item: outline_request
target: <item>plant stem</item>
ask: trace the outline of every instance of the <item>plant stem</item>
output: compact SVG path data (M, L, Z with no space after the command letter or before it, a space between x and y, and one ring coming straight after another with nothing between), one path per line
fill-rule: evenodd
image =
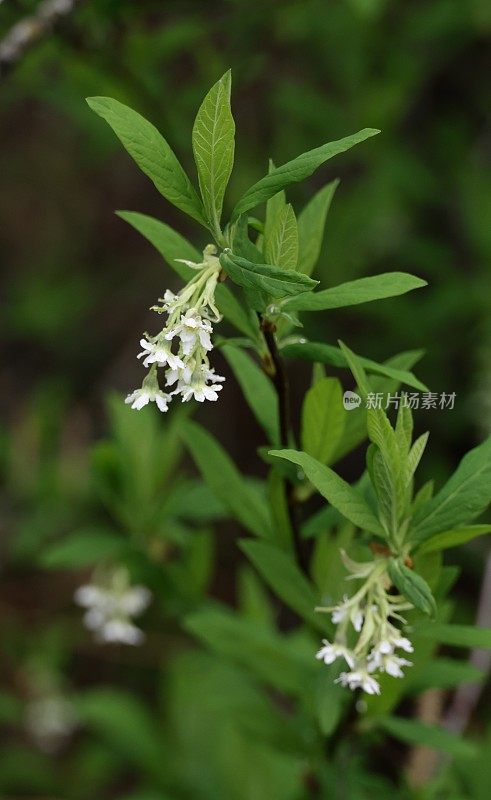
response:
M272 377L278 398L279 413L280 443L283 448L288 448L292 435L291 428L289 384L284 362L279 351L276 340L274 324L267 320L260 314L258 314L262 331L271 363L267 365L267 371ZM286 478L285 483L289 518L293 537L293 543L298 563L304 573L308 574L308 563L301 539L298 515L298 506L295 496L295 488L291 481Z

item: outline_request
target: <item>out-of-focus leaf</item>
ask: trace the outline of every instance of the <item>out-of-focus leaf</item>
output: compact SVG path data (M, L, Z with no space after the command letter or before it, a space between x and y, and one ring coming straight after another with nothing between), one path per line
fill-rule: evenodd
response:
M408 744L422 746L432 749L441 750L449 755L459 758L471 758L476 755L477 750L474 744L441 728L414 720L403 719L396 717L383 717L378 720L378 726L382 728L392 736Z
M79 568L100 563L107 559L120 557L123 552L128 549L128 542L113 531L107 529L94 527L82 529L71 533L61 540L45 546L39 558L41 565L48 569Z
M425 622L425 624L415 626L415 630L418 636L425 638L429 638L442 644L460 647L471 648L482 648L491 649L491 628L484 628L467 625L462 625L446 624L435 622Z

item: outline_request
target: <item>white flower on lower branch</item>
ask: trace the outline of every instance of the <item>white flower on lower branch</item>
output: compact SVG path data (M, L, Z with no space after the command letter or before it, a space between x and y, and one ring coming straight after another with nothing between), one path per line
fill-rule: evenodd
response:
M412 643L401 632L394 622L406 623L400 612L413 607L402 596L390 594L391 583L388 576L386 559L376 559L372 562L356 563L342 554L345 565L351 574L348 578L362 580L362 586L352 597L344 596L342 602L335 606L317 608L322 612L330 613L332 621L337 627L334 642L323 640L323 645L315 656L329 666L338 658L343 658L351 670L341 673L336 682L353 690L360 688L368 694L380 694L380 685L375 675L385 673L395 678L404 678L403 667L412 666L412 662L396 653L398 649L410 654L413 650Z
M151 598L151 592L144 586L130 586L128 572L124 569L117 569L103 576L100 582L96 582L79 587L75 593L74 598L77 604L86 609L83 619L85 626L95 634L96 640L102 643L122 643L130 645L140 645L144 639L144 633L133 623L132 618L140 615L149 605Z

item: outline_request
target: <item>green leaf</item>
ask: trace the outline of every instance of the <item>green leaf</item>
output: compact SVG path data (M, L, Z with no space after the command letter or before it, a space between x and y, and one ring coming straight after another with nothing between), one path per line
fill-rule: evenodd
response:
M119 556L127 547L127 542L120 536L112 531L103 528L99 529L94 527L80 530L70 534L60 541L45 546L40 557L40 564L48 569L81 568L102 562L106 559Z
M464 683L478 683L484 679L484 672L466 661L440 657L442 658L434 658L421 669L416 672L414 676L410 673L405 677L411 692L420 692L432 688L438 688L447 689L456 687Z
M380 536L384 536L383 528L362 496L355 489L332 470L307 454L293 450L270 450L270 455L287 460L300 466L307 477L320 493L324 497L349 520L358 527Z
M177 158L167 142L155 127L135 111L116 100L105 97L91 97L86 100L91 109L105 120L111 127L126 149L142 170L153 182L157 189L168 201L200 223L206 225L202 204Z
M233 212L232 219L236 219L241 214L257 206L287 187L308 177L320 166L329 159L343 152L373 136L381 131L374 129L364 129L355 134L333 142L325 144L303 154L272 171L247 190L245 194L237 204Z
M314 311L341 308L365 303L401 295L413 290L427 285L426 281L407 273L397 272L362 278L352 281L302 297L289 300L284 305L285 309L293 311Z
M276 393L271 382L261 369L248 354L236 347L229 345L220 348L235 375L245 398L255 417L266 433L272 443L277 443L279 426L278 419L278 401Z
M324 736L329 736L333 734L340 720L344 708L348 702L346 693L341 686L334 682L339 673L339 668L334 664L327 666L322 664L318 672L316 686L315 684L314 706L320 729Z
M313 342L299 342L284 346L281 353L288 358L298 358L310 361L330 364L336 367L348 367L348 361L340 348L328 344ZM393 367L388 364L381 364L370 359L358 356L358 361L368 373L384 376L422 391L427 391L427 387L422 383L409 371Z
M365 369L359 357L346 345L340 340L338 340L339 346L345 358L349 368L352 373L357 385L358 390L365 396L371 391Z
M147 215L138 212L124 211L117 211L117 215L132 226L152 244L162 256L167 263L183 280L187 281L195 275L194 271L187 265L179 262L178 258L198 263L202 260L203 256L188 240L164 222Z
M185 264L180 263L177 259L183 259L197 263L201 262L203 256L191 243L165 223L146 215L137 212L121 211L117 215L131 225L153 245L172 269L185 281L195 276L195 272ZM240 331L255 341L258 335L258 329L252 322L237 299L225 285L219 284L216 288L215 294L218 307L222 314Z
M220 261L225 271L234 283L246 289L260 290L275 298L284 297L288 295L294 295L303 292L312 290L318 282L311 279L292 270L285 270L277 266L256 264L231 253L226 252L221 255Z
M284 269L295 269L297 265L299 248L297 222L292 206L289 204L283 207L276 215L275 219L270 231L265 239L265 251L266 259L269 264L276 265Z
M418 551L420 554L433 552L446 549L460 545L472 540L477 537L491 532L491 524L477 524L453 529L436 534L422 544Z
M302 447L304 451L322 463L328 463L335 451L344 430L346 412L343 406L342 389L340 382L334 378L321 378L306 393L302 408Z
M200 189L207 218L214 232L219 232L224 195L232 170L234 159L234 147L235 125L230 106L231 74L230 69L210 90L204 99L195 120L192 136L193 153L197 167Z
M469 648L482 648L491 649L491 628L484 628L467 625L460 625L446 624L435 622L429 622L424 625L416 625L414 628L415 634L423 638L428 638L445 645Z
M409 568L400 560L390 559L388 570L390 578L398 590L418 609L427 614L432 615L436 614L436 603L429 587L425 580L419 575Z
M377 720L378 726L395 738L408 744L422 746L432 749L441 750L454 757L463 758L475 757L477 753L476 747L471 743L439 727L427 724L414 720L403 719L398 717L382 717Z
M132 695L120 690L105 688L97 688L86 692L76 700L76 706L83 723L99 734L122 754L128 762L136 765L161 780L166 773L167 764L162 756L163 744L158 727L143 704Z
M491 501L491 437L463 457L456 471L438 494L430 501L418 509L414 516L413 525L409 538L410 543L421 543L437 533L464 525L484 511Z
M318 191L306 205L298 217L299 256L297 269L304 274L311 275L320 255L324 233L326 218L336 189L339 184L339 180L334 180Z
M240 547L250 560L266 582L282 600L302 617L320 630L325 631L325 620L313 611L318 603L318 599L314 592L312 587L297 566L293 557L284 551L267 543L253 540L240 540Z
M241 664L271 686L282 691L297 693L302 684L313 679L315 672L315 665L310 658L304 658L294 651L288 642L274 631L257 625L254 621L244 619L224 608L217 607L199 611L187 617L183 626L221 656Z
M272 534L271 523L266 505L252 489L239 472L232 461L220 445L211 435L195 422L187 421L183 427L182 434L185 443L204 478L218 498L229 511L247 530L260 537L270 538Z
M268 199L266 205L266 211L263 232L263 236L258 237L258 247L261 245L263 252L265 251L265 244L269 239L277 217L283 210L286 204L286 196L284 191L280 191ZM268 172L271 173L275 168L274 162L270 159Z

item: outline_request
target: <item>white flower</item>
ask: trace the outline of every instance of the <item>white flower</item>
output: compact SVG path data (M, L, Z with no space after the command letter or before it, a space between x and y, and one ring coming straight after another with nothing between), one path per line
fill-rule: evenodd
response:
M333 623L337 625L345 619L347 614L349 610L349 601L346 593L343 597L343 602L334 607L331 614L331 619Z
M412 643L405 637L401 637L397 636L392 639L395 648L399 648L405 651L405 652L412 653L414 650Z
M150 383L149 376L144 380L140 389L135 389L135 391L128 395L124 402L131 403L131 408L135 408L138 411L151 402L155 402L160 410L164 412L167 411L171 397L160 389L156 379Z
M355 662L352 652L346 647L337 643L330 643L328 640L322 639L323 645L317 653L316 658L323 661L327 665L331 664L339 657L343 657L351 670L354 666Z
M377 680L370 675L366 669L360 668L352 671L341 673L335 682L340 684L344 687L349 687L352 691L358 688L362 688L369 695L380 694L380 686Z
M120 619L115 619L107 622L99 629L97 637L100 641L110 643L121 643L136 646L142 643L145 638L143 632L129 621Z
M356 632L360 632L363 626L364 618L364 614L362 610L356 605L352 610L350 616L350 620Z
M50 694L31 700L27 705L25 715L25 724L29 734L41 750L49 754L55 753L63 744L67 737L71 735L78 726L78 716L74 704L67 698L60 694Z
M191 309L181 316L179 323L164 335L167 340L172 340L176 335L180 338L183 354L186 356L191 354L195 348L198 342L205 351L211 350L213 346L209 335L214 331L209 320L203 319L195 309Z
M226 378L215 374L214 369L211 369L202 364L189 376L183 373L178 382L177 387L172 394L181 394L183 403L189 401L192 397L199 402L204 402L205 400L216 401L218 398L218 393L222 388L221 384ZM209 381L213 381L212 385L208 385Z
M151 593L147 587L143 586L134 586L127 589L119 598L119 606L121 610L130 616L137 616L143 612L149 605L151 598Z
M344 621L348 615L351 622L356 632L360 632L363 626L364 618L364 613L356 602L352 604L346 595L344 595L343 602L334 608L331 614L331 620L336 625Z
M106 585L89 584L81 587L75 592L74 599L78 604L87 609L83 619L85 626L96 634L96 640L103 642L119 642L131 645L138 645L143 641L144 635L142 631L132 623L131 618L140 615L149 604L151 599L151 592L145 586L130 586L128 582L129 578L126 570L118 569L112 573Z
M412 662L393 654L384 655L379 652L372 651L369 656L368 661L368 669L370 673L379 670L385 672L393 677L401 678L405 675L400 667L407 666L412 666Z
M170 345L164 340L162 341L161 337L157 337L156 341L149 341L143 337L140 341L140 344L143 349L141 353L136 357L140 358L144 356L143 363L145 367L149 367L153 363L163 366L168 365L172 370L183 368L185 364L179 356L172 353Z

